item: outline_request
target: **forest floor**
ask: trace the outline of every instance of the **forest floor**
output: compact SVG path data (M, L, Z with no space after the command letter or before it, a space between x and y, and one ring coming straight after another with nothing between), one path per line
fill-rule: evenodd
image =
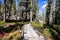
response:
M23 24L22 22L7 22L9 23L1 21L0 22L0 40L20 40L21 36L21 28Z

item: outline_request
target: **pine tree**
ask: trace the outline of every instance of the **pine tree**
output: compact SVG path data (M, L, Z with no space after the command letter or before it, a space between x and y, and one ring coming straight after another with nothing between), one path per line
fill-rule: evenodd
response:
M6 19L6 0L4 0L4 13L3 20L5 23Z
M0 14L1 12L1 7L2 5L1 0L0 1Z
M16 14L16 6L15 2L16 4L15 0L6 0L6 4L8 5L6 7L8 14L9 12L8 21L10 17L11 16L15 14Z
M12 9L11 11L13 1L11 0L6 0L6 6L7 4L6 8L8 13L9 13L8 20L10 19L11 13Z
M60 0L56 0L56 7L55 18L55 24L59 24L60 22Z
M38 1L39 0L32 0L32 11L33 15L32 13L33 18L32 16L33 20L37 19L36 18L36 16L38 12L38 3L37 5Z
M52 0L48 0L48 4L46 8L46 25L50 26L49 25L50 19L49 21L50 17L50 11L51 13L50 9L51 11L51 6L53 1Z
M13 0L12 5L12 10L11 8L12 12L13 15L16 14L16 2L17 1Z
M19 2L20 10L22 5L25 8L25 10L21 10L20 14L22 17L23 18L23 16L25 16L25 20L29 20L31 21L36 18L36 14L38 9L37 8L39 8L37 7L37 0L25 0L25 1L24 0L19 0L20 2ZM23 13L22 12L23 12ZM22 14L21 14L22 13ZM25 15L24 15L25 14Z
M54 8L54 0L51 1L51 6L50 15L49 20L49 24L53 24L53 18L54 14L53 16L54 12L53 14Z

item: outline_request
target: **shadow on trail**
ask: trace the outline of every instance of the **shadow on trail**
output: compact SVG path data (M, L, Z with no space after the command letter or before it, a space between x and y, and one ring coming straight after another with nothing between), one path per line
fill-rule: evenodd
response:
M20 40L24 40L24 35L23 37L22 35Z

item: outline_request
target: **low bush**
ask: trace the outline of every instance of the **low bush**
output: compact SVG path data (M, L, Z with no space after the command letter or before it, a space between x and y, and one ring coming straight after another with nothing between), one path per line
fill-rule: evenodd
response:
M31 22L31 25L35 27L38 27L43 28L44 26L44 24L43 23Z
M50 30L47 28L45 28L43 32L43 34L46 38L50 38L51 36Z
M21 34L20 30L15 30L17 31L12 32L7 35L3 35L5 36L0 40L19 40L21 36Z

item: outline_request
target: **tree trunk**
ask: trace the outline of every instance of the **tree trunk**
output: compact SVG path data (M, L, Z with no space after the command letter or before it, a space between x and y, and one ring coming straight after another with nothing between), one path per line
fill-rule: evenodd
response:
M50 21L50 11L51 13L50 9L51 11L52 0L48 0L48 4L46 8L47 9L46 14L46 25L49 26L50 24L49 25Z
M30 22L32 22L32 9L31 7L30 13ZM31 5L32 7L32 0L31 1Z
M5 23L6 19L6 0L4 0L4 11L3 20Z
M32 8L30 11L30 22L32 22Z

